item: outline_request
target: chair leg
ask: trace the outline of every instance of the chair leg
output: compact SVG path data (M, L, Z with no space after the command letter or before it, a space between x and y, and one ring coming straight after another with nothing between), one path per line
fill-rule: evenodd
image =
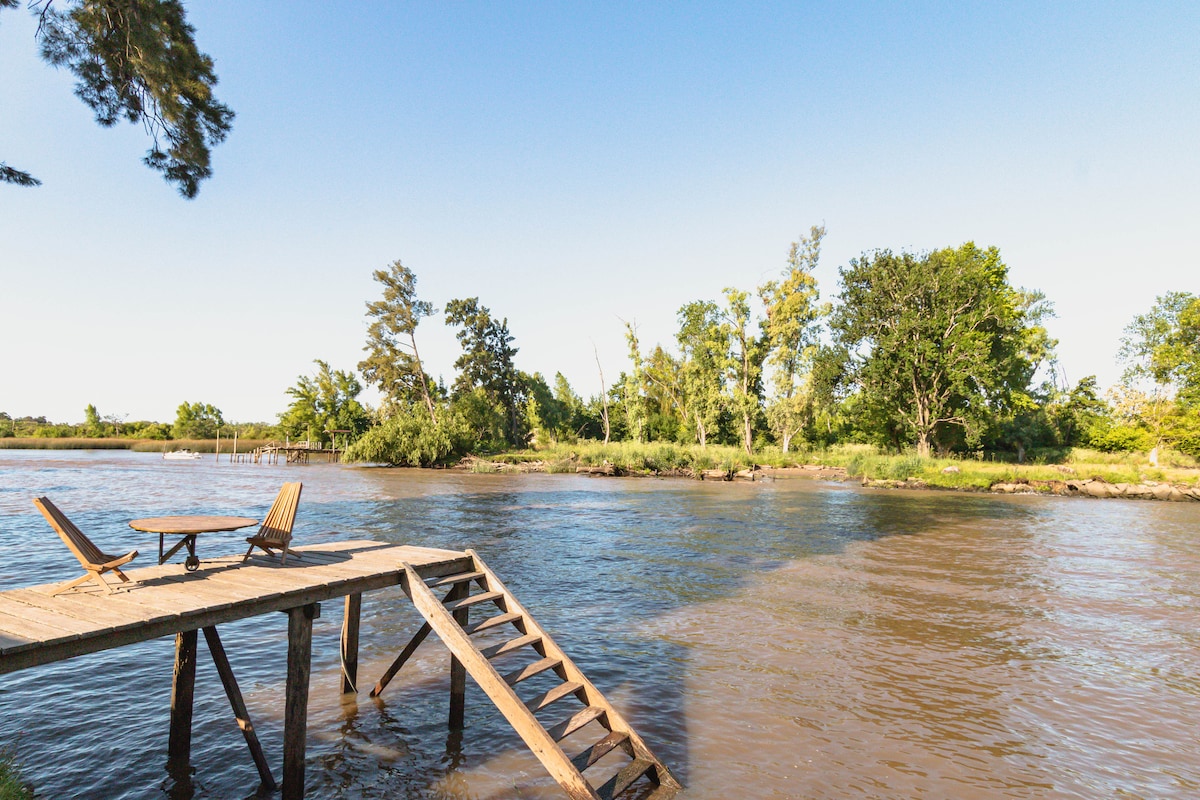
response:
M131 580L118 568L113 567L111 571L123 582L128 582Z
M79 585L94 580L109 594L115 593L113 587L103 578L101 573L89 571L88 573L68 583L51 593L52 596L65 592Z
M74 580L51 592L51 597L67 591L81 584L98 577L96 574L89 572L83 576ZM107 584L101 580L101 581L106 587Z
M248 549L243 559L243 563L248 560L253 550L255 545L251 544Z

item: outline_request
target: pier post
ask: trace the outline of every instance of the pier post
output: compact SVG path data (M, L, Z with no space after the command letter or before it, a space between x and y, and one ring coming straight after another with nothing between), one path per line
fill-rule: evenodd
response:
M319 604L314 603L288 610L288 667L286 683L284 718L284 746L282 800L299 800L304 797L304 784L308 698L311 666L312 621L319 615Z
M450 694L449 727L451 731L459 731L463 729L465 724L465 707L466 669L462 662L452 654L450 668ZM455 585L447 596L447 600L457 600L466 598L470 590L470 583L461 583ZM453 611L453 617L458 626L465 626L469 619L469 607Z
M198 635L195 629L176 633L176 650L171 698L168 760L187 763L190 759L194 691Z
M342 693L357 693L357 679L360 623L362 597L361 593L353 593L346 596L341 642L341 656L343 673L342 678Z

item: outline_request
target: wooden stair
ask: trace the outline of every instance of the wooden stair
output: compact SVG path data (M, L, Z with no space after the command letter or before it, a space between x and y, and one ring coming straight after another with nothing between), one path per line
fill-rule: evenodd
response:
M473 565L465 573L424 580L417 570L405 563L407 593L426 621L509 722L572 800L610 800L633 788L651 790L656 800L670 797L682 786L626 721L531 616L473 550L468 550ZM434 589L450 587L444 599L438 599ZM471 623L468 616L473 612L490 614ZM499 640L481 647L474 638ZM371 694L381 691L389 676ZM536 715L545 711L546 723Z

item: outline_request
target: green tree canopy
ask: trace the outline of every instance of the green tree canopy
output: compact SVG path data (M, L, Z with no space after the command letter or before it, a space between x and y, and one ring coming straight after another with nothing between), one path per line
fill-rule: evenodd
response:
M76 95L95 112L97 123L111 127L121 119L144 124L153 142L143 162L159 172L187 198L195 197L203 180L211 176L211 148L222 141L231 129L234 112L214 98L212 91L217 82L212 59L196 47L193 27L187 22L183 4L177 0L75 0L59 11L49 0L34 0L28 6L41 17L38 30L43 58L55 66L68 68L77 78ZM36 186L41 182L24 171L0 163L0 181L26 186ZM0 0L0 7L16 8L21 0Z
M681 356L680 374L681 400L684 422L694 430L696 440L702 448L706 446L709 435L716 430L723 403L724 370L728 345L721 324L721 311L715 303L708 301L695 301L680 308L677 315L679 327L676 337Z
M367 303L367 316L373 320L368 327L367 356L358 366L368 383L376 385L384 395L385 405L398 406L423 401L430 418L436 424L437 415L430 389L431 380L423 370L415 337L415 331L421 319L437 312L430 302L418 299L416 292L416 276L397 259L385 270L376 270L373 274L375 280L383 286L382 300Z
M818 302L817 282L813 272L819 261L821 243L826 232L824 226L813 226L808 235L791 244L782 280L768 282L758 289L765 308L766 319L763 326L768 348L767 363L774 367L774 397L767 410L768 420L785 453L789 451L792 438L813 418L815 408L811 377L811 363L815 352L821 319L828 312Z
M221 411L212 405L198 402L190 404L186 401L178 407L176 419L172 427L172 437L178 439L210 439L215 437L220 426L224 425Z
M514 339L508 328L507 319L496 321L488 308L480 305L477 297L463 299L454 299L447 303L445 313L447 325L460 328L455 335L464 350L454 365L459 372L454 385L454 395L469 395L478 387L500 409L506 421L506 437L510 444L520 443L523 425L524 383L513 361L519 349L512 346Z
M367 410L357 399L363 387L352 373L331 369L328 363L319 359L314 362L318 368L315 377L299 376L297 384L286 391L293 399L287 411L280 415L280 427L290 436L303 436L312 441L330 442L332 438L332 431L349 431L349 437L356 437L369 427L370 416Z
M1037 362L1037 350L1050 344L1038 322L1046 307L1040 295L1020 292L1009 285L1007 270L996 248L980 249L971 241L958 248L949 248L920 255L882 251L860 257L840 270L842 289L831 323L836 342L851 357L844 376L860 394L876 429L885 438L902 438L916 444L919 455L928 455L934 444L945 444L970 423L985 420L1009 403L1014 393L1026 391Z

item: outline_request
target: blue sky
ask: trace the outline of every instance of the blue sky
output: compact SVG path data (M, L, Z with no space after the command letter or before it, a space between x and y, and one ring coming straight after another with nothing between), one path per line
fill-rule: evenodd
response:
M563 372L584 396L599 390L594 347L610 380L627 365L621 320L636 321L644 345L672 342L676 309L692 299L718 299L724 286L752 289L783 268L789 243L815 223L829 228L818 277L824 298L836 293L838 267L874 248L924 250L971 241L1000 248L1015 284L1045 291L1059 313L1050 326L1069 380L1097 373L1103 386L1117 381L1120 329L1168 290L1200 291L1193 235L1200 217L1200 7L1194 3L622 4L239 3L224 0L187 4L200 47L217 61L218 96L238 113L232 134L214 151L214 175L189 202L139 162L149 143L139 125L101 129L73 93L71 76L42 63L25 9L0 12L0 160L35 173L45 183L35 190L0 185L0 336L5 353L0 410L78 422L88 402L109 413L169 421L182 400L214 403L233 421L270 420L287 406L286 389L319 358L348 370L363 356L364 303L378 295L370 273L398 258L417 273L420 294L440 307L453 297L475 296L510 323L525 371ZM456 343L439 316L417 330L429 371L452 381Z

